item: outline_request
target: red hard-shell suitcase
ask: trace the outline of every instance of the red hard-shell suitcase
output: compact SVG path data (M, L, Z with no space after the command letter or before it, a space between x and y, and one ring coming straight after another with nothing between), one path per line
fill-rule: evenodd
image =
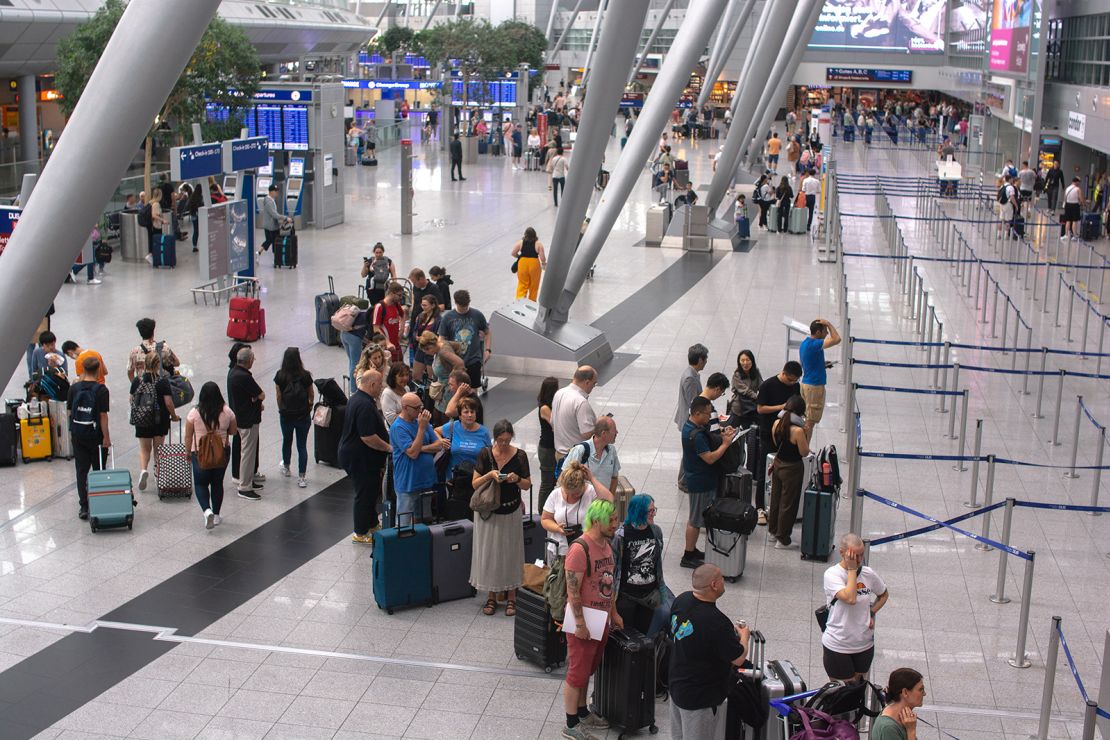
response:
M229 300L229 319L227 331L227 336L240 341L249 342L257 341L265 335L265 313L260 304L260 300L256 298L236 297Z

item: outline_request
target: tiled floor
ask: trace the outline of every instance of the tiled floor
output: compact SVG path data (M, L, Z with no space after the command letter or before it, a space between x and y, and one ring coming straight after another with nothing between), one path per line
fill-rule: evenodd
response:
M372 604L369 552L343 538L188 639L168 635L168 651L57 722L40 737L337 737L552 738L562 725L561 682L514 658L509 618L482 616L478 598L387 615ZM991 604L998 557L944 531L875 548L870 559L890 585L892 597L879 625L876 678L903 664L923 670L933 710L921 715L961 739L1027 736L1035 726L1050 615L1060 614L1076 661L1090 688L1098 678L1110 585L1110 518L1023 508L1014 517L1012 544L1037 551L1028 651L1033 668L1011 669L1021 588L1021 565L1009 559L1006 606ZM262 269L270 335L257 345L257 376L269 382L286 346L298 346L316 376L341 375L346 367L342 351L313 341L311 300L335 274L339 293L353 292L367 245L382 239L403 275L409 267L444 263L486 313L512 299L509 250L526 225L549 237L555 216L542 174L513 171L505 161L489 160L468 168L466 184L450 184L437 151L418 152L415 179L418 235L400 239L395 152L383 152L379 168L346 169L347 224L322 232L303 231L297 271ZM0 617L81 625L108 613L341 479L338 470L310 465L307 493L276 474L279 435L274 414L263 419L263 470L270 476L260 505L228 498L223 526L205 532L195 504L143 495L135 531L92 535L74 516L72 467L61 461L0 470ZM758 232L752 252L725 254L687 293L665 305L616 351L636 354L635 360L594 392L594 408L616 415L623 469L637 489L655 495L668 544L665 572L672 589L686 588L690 574L677 566L684 503L673 484L680 454L673 419L676 385L688 345L701 341L711 349L710 369L731 373L738 350L752 348L766 376L784 361L782 315L843 321L836 292L841 267L819 264L804 238ZM104 352L109 364L119 464L136 467L136 448L125 422L123 360L136 339L132 324L149 314L198 380L222 380L226 371L225 311L191 305L192 258L187 252L175 273L115 262L103 286L64 286L58 299L55 331ZM765 632L771 657L794 660L812 686L822 682L821 650L812 618L824 566L769 548L761 529L751 538L746 575L726 593L721 607ZM1035 396L1022 396L1014 375L965 373L960 382L971 389L970 418L984 418L984 451L1011 459L1066 464L1071 448L1050 446L1055 380L1046 382L1046 420L1030 419ZM681 252L639 247L649 195L646 175L623 214L572 314L589 322L611 310L681 258ZM933 412L935 398L860 392L864 449L878 451L955 453L957 443L944 439L948 418ZM861 476L864 487L937 517L963 514L971 474L954 472L950 463L867 459ZM912 339L889 261L851 257L846 264L853 332L857 337ZM995 498L1087 503L1092 474L1067 481L1059 469L998 467ZM993 344L942 263L923 267L948 334L960 343ZM886 151L863 152L859 145L837 153L841 171L927 176L925 156ZM0 623L0 670L54 645L68 630ZM1062 332L1003 267L996 273L1033 324L1035 346L1069 347ZM1068 378L1061 437L1069 440L1075 393L1082 393L1098 419L1110 422L1110 383ZM1062 659L1057 674L1055 737L1078 737L1079 696ZM843 367L830 373L829 406L816 441L842 445ZM864 535L873 538L923 524L869 501L864 512ZM931 377L919 370L856 367L856 382L925 388ZM883 253L874 219L844 218L846 250ZM924 353L908 347L856 345L856 357L921 363ZM903 224L911 252L935 255L937 241L918 221ZM707 179L709 146L680 145L698 183ZM532 413L513 420L520 444L533 452L539 428ZM1010 357L960 350L954 357L964 364L1009 367ZM844 196L845 212L873 212L872 196ZM1079 464L1092 464L1093 434L1085 428ZM1065 358L1061 367L1093 371L1094 359ZM898 214L913 215L913 199L894 199ZM659 705L660 736L667 736L667 706ZM838 516L846 528L849 506L844 501ZM17 378L4 395L18 395ZM941 737L925 727L919 737Z

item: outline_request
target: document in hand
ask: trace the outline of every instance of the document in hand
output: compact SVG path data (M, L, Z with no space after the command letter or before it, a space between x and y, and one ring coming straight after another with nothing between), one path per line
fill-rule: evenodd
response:
M596 640L601 640L604 634L609 615L606 611L583 606L582 610L584 619L591 639ZM571 605L567 603L562 630L567 633L572 634L576 631L577 622Z

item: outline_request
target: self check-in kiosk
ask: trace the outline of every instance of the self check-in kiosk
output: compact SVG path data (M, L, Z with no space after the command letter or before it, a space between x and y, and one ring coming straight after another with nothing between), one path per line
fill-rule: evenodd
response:
M300 229L302 224L305 189L305 157L290 157L285 190L285 214L294 218L294 227Z
M237 200L239 196L238 191L239 178L237 174L230 174L224 176L222 187L224 194L228 200Z

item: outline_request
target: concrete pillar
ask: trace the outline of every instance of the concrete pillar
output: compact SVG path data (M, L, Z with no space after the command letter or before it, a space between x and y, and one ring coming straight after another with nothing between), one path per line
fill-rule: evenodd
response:
M711 59L698 101L699 109L707 103L713 87L724 68L735 47L753 9L755 4L755 0L745 0L742 7L736 4L730 7L740 8L739 13L732 18L724 33L722 40Z
M565 191L557 215L548 255L548 270L543 280L538 298L538 313L534 328L543 333L551 323L566 323L567 313L557 305L565 283L605 149L624 89L625 72L631 65L639 40L637 34L627 33L626 28L642 28L650 0L620 0L620 13L607 13L603 19L595 64L597 69L593 82L587 90Z
M438 10L443 0L436 0L436 1L432 9L429 13L427 18L421 30L428 30L434 18L435 14Z
M560 0L552 0L551 8L545 32L545 36L547 39L549 45L554 41L553 37L554 23Z
M33 161L39 159L39 131L37 115L37 103L36 74L22 75L18 80L19 98L19 109L20 161Z
M558 313L567 314L630 194L643 172L643 163L649 159L689 78L690 72L698 61L727 0L699 0L688 11L652 89L656 97L649 96L608 184L595 209L589 226L576 252L558 303Z
M608 0L599 0L599 5L588 47L587 57L584 66L583 76L581 85L584 90L591 71L591 66L595 50L597 46L597 41L601 23L608 6Z
M790 0L768 0L767 21L763 33L755 39L751 68L739 90L732 122L707 194L706 205L715 213L731 183L733 172L742 150L747 143L743 138L753 119L764 84L748 84L749 80L766 81L770 79L771 69L775 60L782 52L782 47L796 4ZM813 0L801 0L806 4Z
M166 3L161 0L131 0L103 53L66 128L23 211L20 222L0 260L0 377L8 378L22 362L27 340L47 311L74 259L130 162L220 4L220 0L191 0L187 3ZM58 218L57 203L65 203L65 218ZM96 173L96 177L74 177L74 173ZM132 73L137 69L145 70L140 76Z
M667 0L659 15L657 22L644 47L628 79L627 84L631 84L639 73L645 60L665 23L674 4L675 0Z
M769 127L773 121L785 85L789 84L797 70L823 6L819 0L802 0L789 29L782 55L777 59L767 86L763 90L758 109L745 138L745 142L751 142L753 137L758 139ZM756 146L751 146L744 161L750 166L757 155ZM807 1L809 6L805 8Z
M546 56L549 61L553 60L562 47L567 37L569 31L577 18L584 0L577 0L572 10L571 15L562 33L557 40L552 48Z
M737 79L737 86L730 104L730 109L734 117L736 113L736 107L740 97L739 93L750 73L757 47L757 41L763 34L774 8L772 2L765 2L754 32L752 42L749 46L743 65Z

